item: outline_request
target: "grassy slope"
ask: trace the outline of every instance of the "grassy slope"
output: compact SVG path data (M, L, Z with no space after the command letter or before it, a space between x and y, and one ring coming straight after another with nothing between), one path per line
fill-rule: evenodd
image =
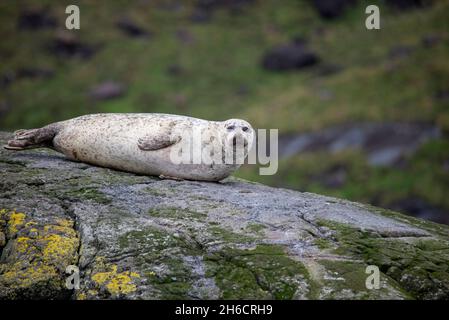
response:
M307 131L350 121L379 121L392 120L433 122L447 132L449 128L449 102L434 98L437 91L448 90L449 78L449 1L438 1L432 8L399 13L381 6L382 30L368 32L364 27L364 2L348 11L341 19L331 22L322 21L305 1L288 1L264 0L248 7L243 14L233 15L225 10L217 10L210 23L196 24L189 19L194 4L187 2L177 11L163 9L163 1L138 1L132 6L123 1L97 2L79 0L81 11L81 30L76 32L84 42L99 46L101 50L88 61L53 57L44 48L55 34L56 30L43 30L35 32L16 31L16 24L19 8L11 2L1 2L0 7L0 75L25 66L47 67L55 70L55 76L49 79L20 79L5 89L0 89L0 101L7 101L13 108L0 122L2 128L32 127L85 113L104 112L160 112L177 113L219 120L232 117L243 117L259 128L279 128L281 133ZM259 177L255 167L242 168L240 176L272 184L331 194L356 200L371 201L374 195L382 205L405 196L419 196L432 203L449 209L449 202L444 196L449 190L449 175L443 164L449 157L447 140L428 143L405 167L398 169L374 169L367 166L362 154L351 152L333 155L311 154L281 162L279 175L271 177ZM319 67L304 71L279 74L267 72L260 68L259 61L266 49L298 35L305 36L326 64L336 64L342 68L341 72L324 77L319 75ZM88 96L89 88L105 79L125 82L129 89L124 97L104 102L94 102ZM128 38L114 27L114 22L125 14L155 34L148 40ZM316 181L315 175L341 164L349 168L348 180L341 189L331 189ZM410 46L412 50L408 56L394 60L388 59L388 52L396 45ZM428 34L439 34L444 41L431 49L421 46L421 39ZM70 3L47 1L62 26L65 18L64 7ZM176 35L179 30L187 31L194 40L184 44ZM167 69L172 65L180 65L183 71L179 76L170 75Z

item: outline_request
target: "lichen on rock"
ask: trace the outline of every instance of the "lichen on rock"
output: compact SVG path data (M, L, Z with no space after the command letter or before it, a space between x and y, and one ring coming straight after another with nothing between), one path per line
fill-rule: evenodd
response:
M134 278L140 278L139 274L135 272L126 271L122 272L117 272L117 265L111 265L109 271L94 273L91 278L98 286L105 286L108 292L112 295L125 295L134 292L137 288L133 281Z
M77 263L77 252L79 244L79 238L76 231L72 228L73 224L70 220L57 218L52 224L43 224L33 220L24 213L9 210L2 208L1 213L7 224L7 236L2 251L0 270L0 297L9 299L24 298L58 298L69 297L71 293L65 286L65 270L67 266Z

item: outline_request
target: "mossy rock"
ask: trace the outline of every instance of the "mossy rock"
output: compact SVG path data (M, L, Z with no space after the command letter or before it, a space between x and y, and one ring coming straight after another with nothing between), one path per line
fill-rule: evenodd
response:
M4 192L0 198L0 299L67 299L449 299L449 227L360 204L314 194L274 188L233 178L217 183L163 180L121 172L70 161L51 151L30 150L17 153L0 150L0 186ZM66 287L66 268L71 265L79 269L79 289ZM369 265L379 269L379 288L367 287ZM0 145L11 135L0 132Z

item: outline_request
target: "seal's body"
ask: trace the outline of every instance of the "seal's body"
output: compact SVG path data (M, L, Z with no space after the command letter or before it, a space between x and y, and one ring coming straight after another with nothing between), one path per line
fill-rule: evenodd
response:
M189 135L193 128L201 133L201 143L203 147L208 145L223 150L224 154L235 145L236 137L243 138L245 149L245 156L252 143L254 131L245 120L233 119L221 122L198 119L184 116L164 114L93 114L54 123L38 129L24 130L17 131L13 140L9 141L5 148L12 150L22 150L40 147L48 147L62 153L71 159L96 165L135 173L193 180L220 181L231 174L241 165L237 163L173 163L173 148L177 148Z

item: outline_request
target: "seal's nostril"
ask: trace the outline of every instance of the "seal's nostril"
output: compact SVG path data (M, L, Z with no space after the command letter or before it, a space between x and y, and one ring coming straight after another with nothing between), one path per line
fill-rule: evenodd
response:
M237 139L235 136L232 141L233 146L235 146L237 143Z

